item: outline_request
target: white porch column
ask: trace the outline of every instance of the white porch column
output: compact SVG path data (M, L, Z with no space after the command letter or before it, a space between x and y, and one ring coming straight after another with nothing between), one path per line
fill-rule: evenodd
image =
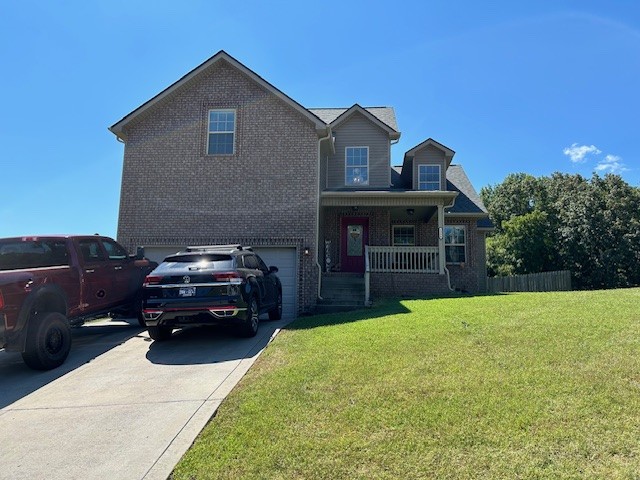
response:
M438 241L439 263L439 272L441 275L445 273L444 271L445 267L445 252L444 229L444 207L442 203L439 203L437 209L438 207Z

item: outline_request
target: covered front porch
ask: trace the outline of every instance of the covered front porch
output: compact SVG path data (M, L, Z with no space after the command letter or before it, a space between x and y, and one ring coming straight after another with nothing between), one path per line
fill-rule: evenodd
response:
M445 209L452 204L458 192L432 191L326 191L321 194L320 234L324 241L324 251L319 252L319 261L327 275L361 274L366 284L366 297L393 296L400 289L411 295L434 293L445 293L448 289L445 265Z

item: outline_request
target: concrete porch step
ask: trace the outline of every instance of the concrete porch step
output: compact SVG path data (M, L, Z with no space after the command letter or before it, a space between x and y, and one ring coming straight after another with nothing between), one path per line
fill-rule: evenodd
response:
M340 273L332 273L328 274L323 274L321 292L322 300L318 299L316 313L328 313L354 310L364 308L365 290L364 276L360 274Z

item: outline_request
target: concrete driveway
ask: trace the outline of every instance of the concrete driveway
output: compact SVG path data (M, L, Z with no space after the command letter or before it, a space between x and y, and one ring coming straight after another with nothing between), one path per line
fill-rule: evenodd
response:
M35 372L24 366L19 354L0 351L0 479L165 479L226 396L246 372L276 332L290 321L262 322L257 337L241 340L225 329L193 329L176 332L169 342L155 343L132 321L112 321L108 319L74 330L73 345L68 361L60 368L47 372Z

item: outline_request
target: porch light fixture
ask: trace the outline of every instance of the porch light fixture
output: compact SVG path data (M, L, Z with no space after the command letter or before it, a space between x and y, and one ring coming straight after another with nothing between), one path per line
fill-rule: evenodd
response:
M310 248L308 247L304 247L303 252L303 253L305 256L309 256L310 254Z
M407 215L411 216L414 215L415 211L413 208L410 208L406 209L406 211Z

